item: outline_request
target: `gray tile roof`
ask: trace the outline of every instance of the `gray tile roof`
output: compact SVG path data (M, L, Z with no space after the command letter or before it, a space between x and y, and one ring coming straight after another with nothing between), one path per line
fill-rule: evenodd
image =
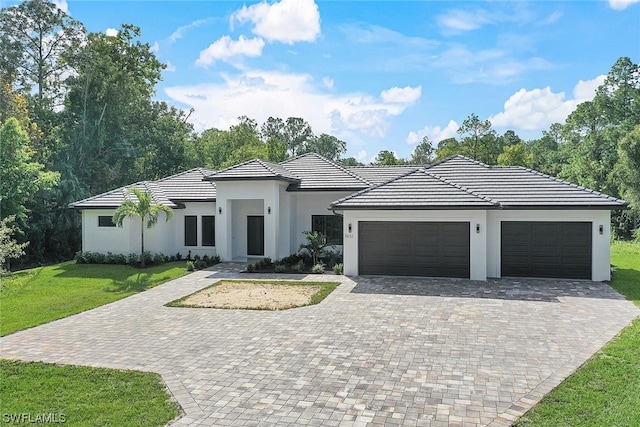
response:
M152 194L155 202L174 208L182 207L181 203L191 201L214 201L216 197L216 180L276 179L289 182L288 191L356 191L356 193L332 203L332 207L338 209L412 209L479 208L536 209L546 208L573 209L595 208L612 209L622 209L627 206L627 202L521 167L489 166L459 155L428 166L342 167L316 154L306 154L278 164L257 160L243 163L218 172L209 169L197 168L156 181L139 182L134 185ZM70 204L73 209L117 208L125 199L127 187L117 189Z
M456 184L421 169L412 171L385 183L346 197L335 202L330 206L341 209L410 209L477 208L486 209L496 206L495 202Z
M372 184L377 185L393 179L405 174L411 171L419 169L419 166L413 166L403 165L401 166L357 166L347 167L348 170L372 183Z
M528 169L521 167L488 166L462 156L455 156L444 161L433 165L427 168L429 172L458 184L499 202L502 208L540 208L544 207L581 208L587 207L598 208L624 208L628 203L622 200Z
M135 187L143 191L148 192L152 195L153 204L160 204L172 208L180 208L181 206L171 201L166 195L160 186L156 182L146 181L142 181L126 187L121 187L117 189L79 201L70 204L69 207L79 209L114 209L121 205L126 200L137 200L136 196L132 194L128 191L130 187Z
M252 180L277 179L292 182L299 182L300 178L279 164L263 161L258 159L254 159L228 168L208 176L206 179L214 181L231 180Z
M307 191L330 190L349 190L353 191L370 187L372 183L346 168L328 160L314 153L309 153L281 163L282 167L299 177L300 181L289 186L289 191Z
M434 193L434 184L423 178L417 179L410 173L373 188L332 203L332 208L343 209L381 209L390 206L384 198L402 208L420 206L411 200L417 200L430 206L456 208L471 208L479 206L459 197L460 189L491 203L491 208L532 209L550 208L575 209L593 208L618 209L627 207L627 202L521 167L489 166L462 156L457 155L434 164L425 166L422 170L432 177L455 187L449 188L439 185L440 192Z
M138 188L151 193L154 202L173 208L181 208L180 202L195 201L216 201L216 190L215 183L202 181L204 177L210 175L216 171L202 168L197 168L155 181L144 181L132 185ZM125 198L136 199L134 195L127 195L127 189L131 186L125 186L79 201L70 204L68 207L80 209L114 209L121 205Z
M174 201L214 201L216 198L216 187L214 182L204 181L203 178L214 174L214 170L202 168L195 168L157 181L157 184L161 187L168 198Z

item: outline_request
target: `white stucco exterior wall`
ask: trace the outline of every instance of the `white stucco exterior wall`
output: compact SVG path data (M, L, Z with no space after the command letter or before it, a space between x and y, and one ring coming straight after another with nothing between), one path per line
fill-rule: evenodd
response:
M164 213L160 213L157 224L153 227L145 229L145 251L167 255L173 255L179 252L185 257L191 249L192 256L198 255L202 256L206 254L212 256L216 254L216 247L202 246L201 229L201 216L206 215L215 215L216 209L216 202L194 202L185 204L185 209L175 209L173 218L167 221ZM82 250L105 253L109 252L123 254L140 253L140 240L141 222L139 218L125 218L122 227L98 227L98 216L113 216L115 209L82 210ZM198 215L198 245L194 247L188 247L184 245L184 219L186 215Z
M158 239L164 243L169 250L160 252L170 255L181 253L185 258L191 250L192 257L198 255L202 256L206 255L213 256L217 254L215 246L202 246L202 216L215 216L216 226L219 219L217 215L216 202L187 202L184 209L175 209L173 218L162 227L155 230L164 219L160 219L157 226L148 231L153 231L157 235L161 235L164 237ZM185 222L184 217L190 215L197 216L197 246L185 246Z
M611 233L610 229L611 215L610 210L492 210L487 213L488 225L487 252L487 271L488 277L501 277L500 269L501 265L501 221L537 221L592 222L592 281L603 281L610 280L610 243ZM603 229L603 234L598 233L601 225Z
M104 253L111 252L117 254L128 254L134 252L139 252L139 237L136 239L140 232L140 228L127 219L123 223L123 227L98 227L99 216L113 216L116 210L110 209L82 210L82 250L87 251ZM138 246L134 246L137 241Z
M354 276L359 274L358 267L358 222L363 221L398 221L451 222L470 222L470 280L487 280L487 260L486 256L487 240L487 214L485 210L446 210L440 211L420 210L348 210L344 212L343 228L344 232L344 274ZM476 232L476 225L479 225L479 232ZM349 224L351 224L351 233L349 233Z
M306 243L306 238L303 232L312 230L312 215L333 215L333 211L329 210L330 203L353 193L351 192L317 192L299 192L291 193L294 198L295 207L294 211L292 229L290 254L297 252L301 244Z
M216 249L219 256L225 261L230 261L239 257L247 257L247 237L246 233L247 221L247 215L264 215L264 256L274 259L280 258L282 252L279 247L281 236L281 197L289 183L277 180L270 180L260 181L252 180L250 181L220 181L216 183L217 199L217 206L223 210L217 212L216 227ZM285 199L284 204L288 204Z

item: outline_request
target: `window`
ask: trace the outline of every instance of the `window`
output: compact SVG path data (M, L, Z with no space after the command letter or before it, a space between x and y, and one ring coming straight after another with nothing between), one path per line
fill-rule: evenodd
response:
M116 225L113 221L111 216L99 216L98 219L98 226L101 227L115 227Z
M215 216L202 216L202 246L215 246Z
M343 222L341 216L333 215L312 215L312 231L323 234L326 238L326 243L330 245L343 245Z
M197 246L197 216L185 216L185 246Z

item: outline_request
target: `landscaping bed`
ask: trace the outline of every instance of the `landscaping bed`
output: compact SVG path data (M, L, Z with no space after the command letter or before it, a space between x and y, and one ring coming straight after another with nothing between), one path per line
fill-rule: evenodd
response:
M175 301L171 302L166 306L177 307L187 307L233 309L272 310L281 310L305 306L319 303L335 289L339 283L331 282L283 281L247 281L223 280L211 286Z

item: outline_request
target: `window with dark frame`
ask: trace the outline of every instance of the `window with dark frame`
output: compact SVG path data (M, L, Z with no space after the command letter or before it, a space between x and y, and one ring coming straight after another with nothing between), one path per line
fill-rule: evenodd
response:
M197 216L184 216L185 232L185 246L197 246Z
M323 234L326 238L326 243L329 245L343 245L343 222L341 216L333 215L312 215L312 232L317 232Z
M113 221L111 216L99 216L98 219L98 226L101 227L116 227L116 225Z
M202 246L215 246L215 216L202 216Z

